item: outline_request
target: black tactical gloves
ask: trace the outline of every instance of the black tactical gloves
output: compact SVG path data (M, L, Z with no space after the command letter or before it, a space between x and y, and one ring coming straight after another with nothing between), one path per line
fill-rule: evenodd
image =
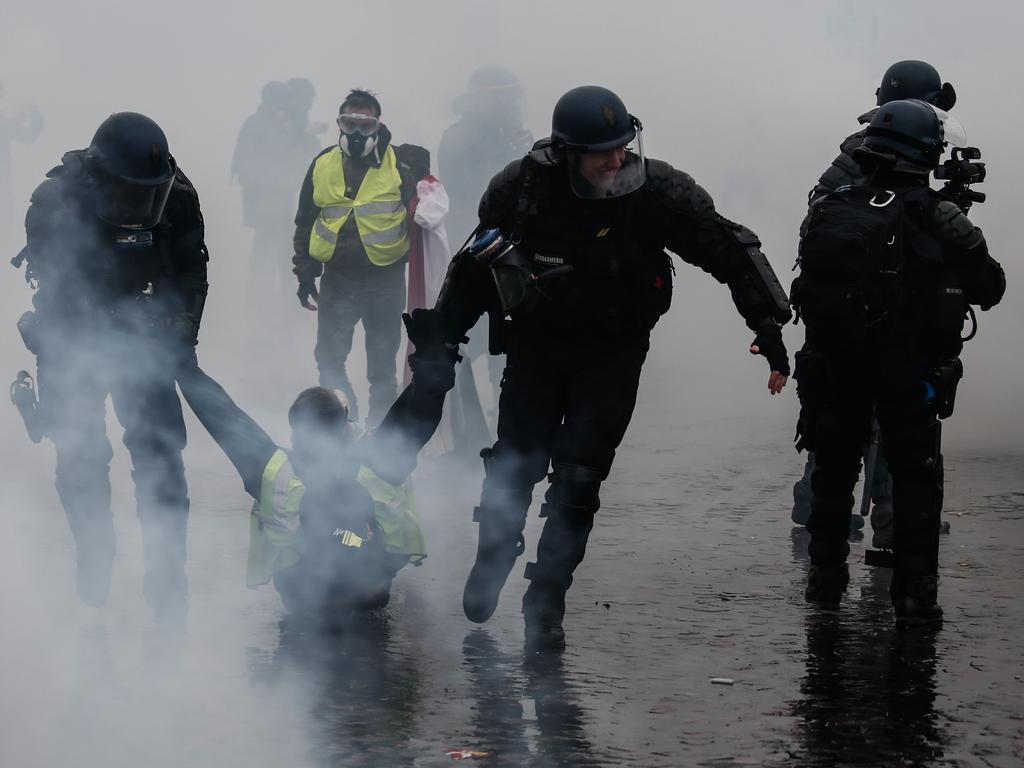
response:
M413 385L426 387L433 391L446 392L454 387L455 379L454 365L461 359L457 346L453 347L446 343L442 318L438 311L419 308L402 315L409 342L415 349L409 357L409 364L413 374Z
M784 376L790 376L790 368L787 351L782 338L781 326L773 321L768 321L760 326L753 343L759 350L759 354L765 356L772 371L777 371Z
M298 286L297 295L301 306L312 311L317 311L316 302L319 296L315 280L300 282Z

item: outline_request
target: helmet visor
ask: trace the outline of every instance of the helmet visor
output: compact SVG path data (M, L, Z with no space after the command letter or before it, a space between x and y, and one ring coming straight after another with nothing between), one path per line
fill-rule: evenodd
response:
M146 229L154 227L161 219L174 180L173 176L165 181L155 185L141 185L110 178L100 178L97 185L95 206L97 216L104 221L118 227L133 229Z
M349 134L356 134L364 136L370 136L377 132L379 125L379 119L373 116L359 113L343 113L338 116L337 122L338 126L342 133Z
M928 104L935 112L940 122L942 137L942 141L949 146L958 147L968 147L966 133L960 121L949 113L933 105Z
M639 189L646 182L646 164L639 132L636 151L626 146L603 151L592 151L570 148L566 150L571 186L577 196L584 199L609 199L625 196Z

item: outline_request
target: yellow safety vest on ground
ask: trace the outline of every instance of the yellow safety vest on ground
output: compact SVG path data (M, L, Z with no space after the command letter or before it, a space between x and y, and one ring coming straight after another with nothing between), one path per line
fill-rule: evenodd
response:
M295 474L286 453L279 449L271 458L263 473L260 498L254 505L251 517L247 585L253 587L268 583L276 572L295 564L301 558L299 506L306 488ZM367 467L361 467L357 479L374 500L374 515L384 535L384 548L387 553L409 556L411 562L417 563L426 557L423 535L415 513L415 500L412 491L404 485L396 486L381 479ZM351 542L342 535L341 542L349 546L360 546L361 542Z
M385 551L390 554L407 555L413 564L417 564L427 556L424 537L415 512L415 498L412 490L405 484L397 486L382 479L367 467L362 466L356 479L370 494L374 502L374 515L384 535Z
M314 204L321 210L310 232L309 251L311 257L321 262L329 262L333 257L339 233L350 215L354 214L359 235L370 261L377 266L389 266L407 255L410 246L407 228L407 212L401 196L402 180L398 170L394 149L389 145L379 167L370 166L353 200L347 197L343 163L343 154L338 146L316 159L312 175Z
M279 449L273 455L264 469L259 500L254 504L250 524L250 541L246 585L253 587L269 582L275 572L291 566L299 560L301 553L298 548L299 506L305 489L302 483L295 475L286 453Z

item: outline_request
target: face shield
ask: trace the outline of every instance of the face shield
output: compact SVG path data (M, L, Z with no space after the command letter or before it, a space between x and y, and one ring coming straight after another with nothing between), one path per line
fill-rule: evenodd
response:
M933 105L929 104L935 113L940 123L942 140L948 147L961 147L968 147L966 133L960 121L949 113Z
M132 229L149 229L155 226L161 219L174 179L173 173L167 180L157 184L144 185L113 178L100 176L96 177L95 196L95 208L97 216L102 220L119 228Z
M646 182L646 165L642 140L642 128L638 127L635 138L635 150L629 146L622 146L604 150L590 150L568 146L566 152L571 187L577 196L584 199L610 199L625 196L638 190Z

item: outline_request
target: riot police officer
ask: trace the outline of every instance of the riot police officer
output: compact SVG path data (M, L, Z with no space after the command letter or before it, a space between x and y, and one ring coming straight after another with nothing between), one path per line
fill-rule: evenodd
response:
M868 180L865 186L844 187L814 203L800 247L801 273L793 288L793 304L806 324L806 343L797 356L796 371L801 408L799 431L803 443L817 453L812 488L807 600L823 608L836 609L847 586L848 529L862 450L875 412L885 438L884 450L893 479L894 535L894 570L891 592L897 624L933 624L941 621L942 611L937 602L938 541L943 479L940 419L951 415L958 381L963 371L959 356L968 304L988 309L1000 301L1006 286L1002 268L989 254L984 237L957 206L929 188L928 181L946 145L956 143L956 124L946 113L923 101L902 100L885 103L872 117L861 146L852 153Z
M673 282L669 249L729 286L737 308L756 337L750 352L765 354L771 369L769 388L780 392L790 371L780 328L790 317L789 303L752 231L717 214L710 196L689 175L643 155L641 125L614 93L599 86L570 89L554 106L551 138L540 140L526 157L510 164L493 178L479 205L480 233L469 249L455 257L437 305L448 325L448 343L455 343L484 311L498 330L507 359L499 405L497 443L484 453L485 472L481 500L473 518L480 523L477 556L463 593L466 617L480 623L491 616L508 575L525 547L522 535L534 485L553 467L541 514L546 520L534 562L525 571L530 584L522 603L528 647L563 647L565 596L584 553L599 505L599 491L631 417L651 329L669 306Z
M866 181L862 167L853 159L853 152L863 143L869 123L879 107L892 101L906 99L916 99L926 101L947 112L956 104L956 91L950 83L943 82L936 69L929 63L917 60L903 60L892 64L885 72L875 93L877 106L856 118L864 128L850 135L840 144L840 152L808 194L809 212L801 226L801 235L805 232L810 213L815 201L843 186L861 184ZM872 479L870 488L865 491L874 503L871 513L873 535L872 544L878 549L892 549L892 493L891 482L883 451L871 451L870 446L865 447L865 466L873 453L875 465L868 474ZM804 526L809 518L811 493L810 479L814 469L815 457L813 451L809 451L803 475L794 486L793 522ZM851 530L858 530L863 527L863 518L855 514L851 519Z
M115 547L108 468L113 453L105 430L105 399L110 394L131 457L145 554L144 594L157 610L182 607L188 589L184 571L188 496L181 454L187 439L173 376L178 362L193 352L207 292L207 249L197 193L168 151L166 135L152 119L140 114L122 111L102 122L87 149L68 152L33 194L26 218L27 245L14 264L28 263L26 277L35 288L34 309L19 322L27 347L37 356L42 424L56 448L56 486L76 544L78 593L87 604L102 605L108 596Z

